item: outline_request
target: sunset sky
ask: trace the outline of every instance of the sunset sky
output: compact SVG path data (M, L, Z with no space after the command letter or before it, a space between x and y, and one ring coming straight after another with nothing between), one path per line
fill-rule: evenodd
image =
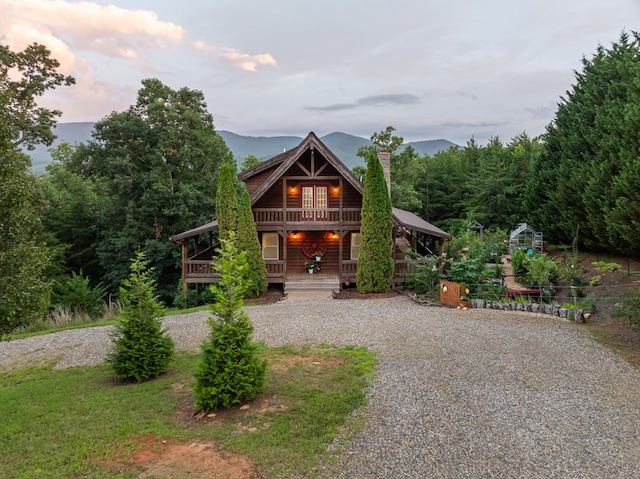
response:
M480 144L497 135L505 142L524 131L531 136L541 135L553 117L560 99L574 82L574 70L580 71L582 56L591 57L599 45L607 47L620 38L621 31L640 31L640 0L395 0L328 0L313 3L296 0L245 0L223 1L189 0L124 0L75 2L63 0L0 0L0 42L18 51L35 42L45 44L62 66L63 73L74 75L78 84L48 93L41 103L63 111L62 122L98 121L113 111L122 111L134 102L143 78L157 78L174 89L185 87L203 91L217 128L254 136L325 134L336 131L367 137L391 124L406 141L443 138L463 145L473 136Z

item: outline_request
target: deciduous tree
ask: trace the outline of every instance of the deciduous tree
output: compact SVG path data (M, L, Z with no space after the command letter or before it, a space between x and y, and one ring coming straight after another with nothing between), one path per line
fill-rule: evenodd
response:
M156 79L147 79L138 93L137 103L125 111L113 113L95 125L92 141L85 146L81 146L68 167L93 181L105 193L98 214L98 237L94 246L105 271L105 285L113 290L127 274L129 259L139 246L154 265L159 295L166 300L172 297L180 276L180 250L167 239L171 236L212 220L215 209L215 189L219 165L231 155L223 140L215 131L213 121L201 92L184 88L173 90Z
M50 288L45 272L51 260L51 251L40 241L41 223L40 218L44 203L36 181L29 171L31 164L28 157L19 151L18 147L32 148L38 143L50 144L55 137L50 129L55 126L59 111L39 107L36 100L49 90L61 85L71 85L74 79L58 73L59 64L45 47L35 44L18 53L0 44L0 299L0 338L42 317L48 308Z

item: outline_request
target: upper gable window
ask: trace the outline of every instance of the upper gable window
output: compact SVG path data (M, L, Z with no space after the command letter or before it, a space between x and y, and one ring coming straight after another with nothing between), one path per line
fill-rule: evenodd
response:
M321 186L315 185L313 186L303 186L301 192L302 219L307 220L320 220L327 219L328 215L328 190L327 186Z

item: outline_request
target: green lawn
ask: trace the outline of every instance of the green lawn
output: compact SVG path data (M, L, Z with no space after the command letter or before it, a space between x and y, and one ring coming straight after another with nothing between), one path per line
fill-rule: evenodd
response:
M115 381L106 366L73 368L65 370L54 370L49 366L2 373L0 377L0 449L2 453L0 476L5 479L17 478L136 477L142 470L126 461L127 455L137 448L139 439L151 436L173 441L213 441L227 451L248 454L264 476L271 478L310 474L319 461L331 460L326 447L336 436L339 429L354 432L360 424L349 416L352 411L362 407L366 401L365 389L373 378L376 362L374 355L366 349L358 348L335 349L327 346L317 349L280 348L276 349L261 348L261 352L269 361L268 389L261 398L278 407L260 413L240 413L239 408L220 413L214 427L209 420L194 420L191 394L192 376L199 356L180 352L167 373L155 380L140 384L122 384Z

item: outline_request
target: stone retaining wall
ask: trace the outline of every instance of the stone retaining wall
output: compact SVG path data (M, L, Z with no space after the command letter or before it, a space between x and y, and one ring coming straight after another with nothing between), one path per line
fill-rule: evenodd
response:
M546 314L578 322L584 322L588 313L581 309L567 308L563 308L557 303L546 304L534 303L505 302L495 301L486 301L482 299L470 299L470 308L489 309L511 311L517 311L530 312L542 314Z

